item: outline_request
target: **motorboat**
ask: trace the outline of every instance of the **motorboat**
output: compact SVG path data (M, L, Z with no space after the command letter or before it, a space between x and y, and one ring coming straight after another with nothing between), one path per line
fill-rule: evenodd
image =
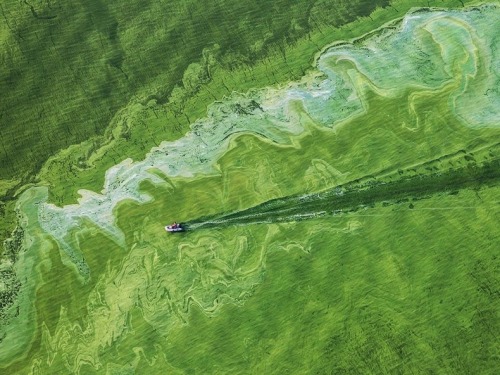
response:
M182 225L177 223L173 223L173 224L166 226L165 225L165 230L168 232L179 232L184 231L184 229Z

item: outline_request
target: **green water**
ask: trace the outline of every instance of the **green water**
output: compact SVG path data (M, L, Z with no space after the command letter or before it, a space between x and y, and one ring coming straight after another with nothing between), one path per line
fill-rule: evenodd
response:
M500 6L490 5L474 9L415 12L362 40L330 46L318 57L315 70L298 79L281 85L232 94L210 106L186 135L157 144L141 161L125 160L107 171L102 192L81 191L79 203L58 207L49 202L50 186L28 188L16 203L21 230L17 237L22 247L15 267L22 287L7 324L1 330L0 358L7 373L197 374L214 373L354 373L495 373L499 356L498 225L500 221L497 146L500 133L498 106L498 42L495 26L500 17ZM166 233L163 226L174 221L189 222L201 217L242 211L282 197L313 197L320 192L347 186L356 194L368 194L376 188L369 181L386 182L390 188L360 205L347 202L344 213L307 220L217 226L173 235ZM332 208L319 199L314 206L315 212ZM135 116L133 104L122 116ZM285 199L286 206L297 211L298 206ZM410 185L401 191L401 180Z

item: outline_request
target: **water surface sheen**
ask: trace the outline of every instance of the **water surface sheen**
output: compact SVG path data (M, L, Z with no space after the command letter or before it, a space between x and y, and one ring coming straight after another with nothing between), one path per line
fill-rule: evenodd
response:
M411 174L412 165L422 174L480 165L500 134L500 65L498 30L500 7L496 4L461 10L418 10L359 40L332 44L317 58L316 67L299 81L242 94L235 93L209 107L206 117L195 122L188 134L174 142L163 142L140 161L126 160L107 171L105 185L100 193L82 190L78 204L60 207L47 203L47 187L34 187L24 193L18 205L25 249L18 266L24 288L18 303L18 313L1 332L0 357L5 364L29 354L21 368L38 374L63 372L116 374L152 371L179 373L254 373L349 372L427 372L436 367L446 373L487 373L493 368L497 352L493 330L498 327L496 278L499 211L498 186L468 186L454 195L427 196L425 200L403 200L360 210L337 217L323 217L308 221L230 226L169 236L162 227L174 220L181 221L242 210L279 197L308 195L368 176L387 177L387 170ZM428 166L423 163L453 154L458 156Z

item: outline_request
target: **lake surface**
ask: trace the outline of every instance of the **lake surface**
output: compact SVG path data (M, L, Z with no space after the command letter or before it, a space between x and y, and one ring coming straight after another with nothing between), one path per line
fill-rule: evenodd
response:
M473 170L499 158L500 121L498 3L457 10L416 10L354 41L333 41L317 55L314 68L298 79L272 86L231 93L210 105L186 134L159 143L142 159L125 159L106 171L103 191L80 190L78 204L57 205L49 200L50 186L35 186L25 190L17 203L20 228L16 238L24 247L15 267L22 285L16 313L1 330L0 356L12 373L282 373L493 373L498 355L498 262L500 210L498 179L482 184L393 199L390 190L379 200L323 217L321 204L311 217L221 226L172 234L164 232L164 225L240 211L278 198L308 196L331 189L360 180L392 181L417 176L440 176L450 170ZM122 117L133 116L135 106L124 106Z

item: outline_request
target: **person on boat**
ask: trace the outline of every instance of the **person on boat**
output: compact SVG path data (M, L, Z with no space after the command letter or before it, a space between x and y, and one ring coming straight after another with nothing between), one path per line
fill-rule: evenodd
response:
M176 223L178 222L174 222L171 226L174 230L175 229L179 228L179 224Z

